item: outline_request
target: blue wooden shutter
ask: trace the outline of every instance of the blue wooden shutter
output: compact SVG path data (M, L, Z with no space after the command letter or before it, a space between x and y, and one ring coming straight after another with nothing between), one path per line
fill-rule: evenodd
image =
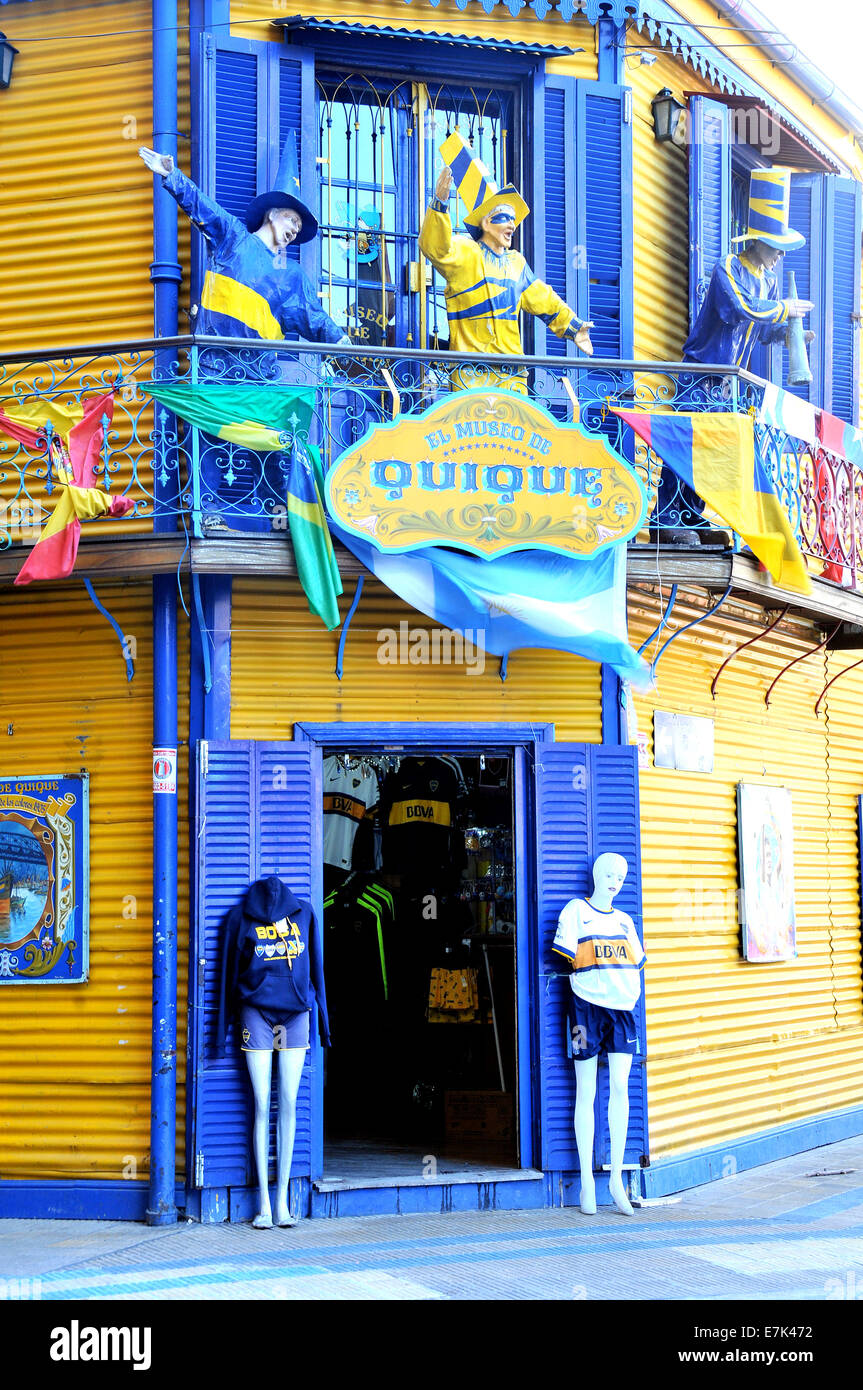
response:
M286 49L278 49L273 74L271 101L275 103L272 128L279 131L278 146L274 140L271 149L270 180L275 179L283 146L289 130L297 131L301 200L314 211L318 208L318 174L316 160L317 142L316 135L317 125L314 80L314 53L293 44ZM300 261L304 270L317 285L319 270L320 238L300 246L292 245L286 253L289 257Z
M825 175L824 218L824 360L824 408L849 423L856 424L859 416L859 337L861 236L861 185L853 179Z
M576 259L577 311L581 317L595 321L591 335L597 358L631 358L633 350L633 250L632 199L633 195L631 89L619 85L578 79L576 97L576 234L573 254Z
M704 298L714 266L728 254L730 247L731 156L729 138L729 111L724 104L702 96L694 96L690 98L688 151L690 244L689 279L690 325L694 324Z
M297 896L313 903L318 953L323 953L322 910L323 899L322 786L322 756L318 745L289 743L258 744L257 755L259 877L275 874L291 886ZM323 1059L317 1029L313 1025L310 1050L307 1056L297 1104L297 1122L292 1173L319 1176L323 1165Z
M215 1033L218 1008L223 917L255 879L277 872L299 895L313 901L320 925L321 902L320 787L320 750L313 744L256 744L250 740L198 744L196 791L197 886L193 926L194 969L190 969L189 1002L190 1083L194 1098L190 1106L189 1183L199 1187L245 1185L252 1180L249 1086L244 1062L231 1027L224 1057L218 1057ZM300 1090L293 1172L294 1177L320 1171L321 1062L315 1030ZM317 1130L317 1153L312 1139Z
M611 851L623 854L629 862L629 874L617 902L632 917L641 934L640 832L636 752L630 747L554 743L537 747L537 870L540 997L539 1041L541 1162L545 1170L576 1171L578 1164L573 1125L575 1086L573 1064L565 1049L567 977L551 974L552 943L560 910L570 898L591 892L591 865L600 852ZM636 1163L648 1152L645 1072L643 1059L635 1058L630 1079L630 1119L625 1162ZM607 1082L603 1077L597 1087L596 1163L607 1161ZM644 1044L644 995L637 1014L641 1039Z
M268 55L271 45L240 38L218 37L205 33L202 37L201 85L199 111L199 155L196 178L202 190L237 217L243 217L249 202L264 186L268 171Z
M576 309L575 246L576 242L575 177L572 155L575 127L576 81L568 77L547 76L536 78L534 107L537 139L535 144L533 240L535 274L553 287L572 307ZM536 354L564 357L573 346L557 336L538 319L534 319Z
M632 138L630 89L612 84L550 75L536 81L534 97L534 123L536 135L534 179L534 268L538 276L548 282L582 318L596 321L592 335L597 357L631 357L633 345L632 282ZM536 352L554 356L579 355L575 346L537 324Z
M788 272L794 272L799 298L812 300L817 306L804 321L805 328L813 328L818 336L809 346L808 353L813 379L810 384L785 388L818 406L823 404L824 326L823 251L822 235L824 176L816 173L793 173L791 179L790 212L790 226L806 237L805 246L785 254L777 269L781 295L788 295ZM782 346L781 385L786 386L789 363L787 349Z

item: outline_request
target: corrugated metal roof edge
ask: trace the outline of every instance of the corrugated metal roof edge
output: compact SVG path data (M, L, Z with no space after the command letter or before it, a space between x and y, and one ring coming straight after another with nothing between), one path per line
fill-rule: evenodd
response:
M286 29L315 29L328 32L336 32L402 39L415 39L471 45L489 45L513 51L557 56L573 54L585 50L568 45L533 43L495 37L468 36L451 31L412 29L405 26L366 24L359 21L332 20L299 14L286 18L278 18L270 21L273 26Z

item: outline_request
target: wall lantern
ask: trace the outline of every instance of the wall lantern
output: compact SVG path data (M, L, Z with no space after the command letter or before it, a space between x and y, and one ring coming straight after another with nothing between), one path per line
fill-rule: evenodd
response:
M0 89L7 89L10 85L14 58L18 51L6 38L4 34L0 33Z
M685 109L682 103L678 102L669 89L665 87L655 95L651 103L656 141L660 143L673 141Z

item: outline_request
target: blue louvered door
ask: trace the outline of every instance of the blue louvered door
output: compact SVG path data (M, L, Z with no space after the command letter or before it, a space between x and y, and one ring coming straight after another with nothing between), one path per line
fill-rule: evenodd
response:
M597 358L632 358L633 346L633 202L631 88L580 79L576 84L576 235L573 251L576 261L577 310L580 316L595 321L591 335Z
M794 273L799 298L812 300L817 307L804 321L805 327L815 329L817 337L809 346L808 353L813 380L807 384L786 388L801 398L819 406L823 404L823 376L824 360L823 309L824 305L822 228L824 209L824 177L816 173L793 173L791 179L789 224L806 238L804 246L786 253L776 271L780 284L780 293L787 296L789 271ZM789 366L787 349L782 347L781 385L786 386Z
M724 104L702 96L692 96L689 103L689 125L688 158L690 238L689 281L690 327L694 323L705 297L714 266L726 256L730 249L731 209L731 156L729 138L729 110Z
M190 963L188 1045L189 1067L188 1148L190 1185L198 1187L244 1186L253 1180L250 1146L250 1094L245 1065L232 1024L223 1057L216 1040L223 920L228 910L241 901L244 892L255 879L275 873L315 907L319 932L322 904L321 753L313 743L200 742L197 749L196 808L197 883L192 926L192 959ZM319 1175L322 1165L322 1053L313 1021L311 1047L307 1056L299 1097L292 1176Z
M831 413L852 424L859 423L859 332L861 249L861 185L854 179L826 175L824 203L824 405Z
M549 75L535 84L534 123L542 137L535 152L534 186L537 191L533 232L535 272L564 297L581 318L595 321L591 335L598 358L631 358L633 345L632 271L633 267L631 90L614 84ZM537 351L552 356L580 355L574 345L537 326Z
M633 353L633 206L631 90L620 85L553 75L537 76L534 91L534 127L537 134L534 157L534 270L552 286L583 319L594 321L591 336L597 358L630 359ZM609 379L581 370L574 379L582 402L581 421L587 429L605 433L613 447L631 459L634 447L631 434L605 408ZM537 320L536 351L542 355L588 361L570 340L561 340ZM561 389L539 370L536 374L536 393L558 402L553 411L565 419L570 411ZM621 373L614 383L623 397L631 384L631 375Z
M570 988L567 976L557 974L551 949L560 910L571 897L588 895L592 887L591 865L599 854L610 850L625 856L630 870L616 904L631 915L641 936L640 831L636 750L632 747L550 743L537 745L536 802L539 993L539 1075L541 1164L544 1169L570 1172L578 1169L573 1123L575 1084L573 1063L566 1055L566 992ZM630 1079L630 1116L625 1162L638 1165L648 1149L645 1064L643 1056L634 1059ZM594 1167L599 1168L608 1161L607 1070L599 1065ZM644 1048L644 994L637 1011L641 1041Z

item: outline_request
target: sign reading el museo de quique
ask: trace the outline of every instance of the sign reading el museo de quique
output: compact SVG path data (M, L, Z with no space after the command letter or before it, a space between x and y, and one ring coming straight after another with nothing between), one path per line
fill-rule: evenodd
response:
M584 557L636 535L646 512L647 496L633 468L611 448L604 436L587 433L580 425L562 422L517 392L472 390L455 392L423 412L375 426L339 457L327 476L329 510L339 525L385 550L402 552L433 545L455 546L487 559L519 550L542 548Z
M0 984L47 984L82 983L88 976L88 774L0 777Z

